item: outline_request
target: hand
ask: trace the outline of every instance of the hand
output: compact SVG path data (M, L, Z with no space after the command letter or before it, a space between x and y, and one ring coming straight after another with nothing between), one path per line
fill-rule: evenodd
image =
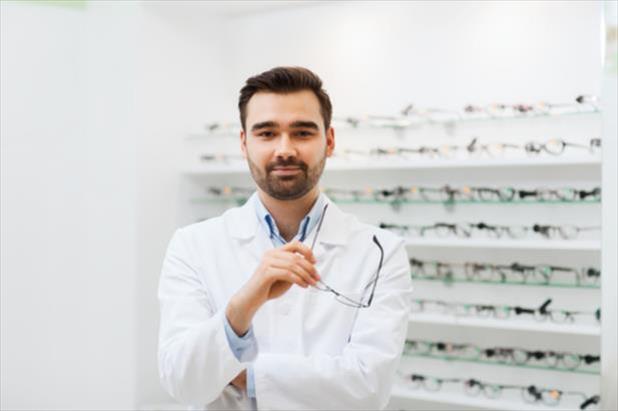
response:
M320 278L314 265L316 261L312 251L299 241L296 240L281 247L265 252L259 265L253 275L247 282L230 300L226 309L226 316L233 330L240 336L245 334L249 328L253 317L259 308L268 300L277 298L284 294L294 284L306 288L317 283Z
M247 385L246 376L246 370L244 370L234 378L230 383L232 385L244 392L246 391L246 383Z

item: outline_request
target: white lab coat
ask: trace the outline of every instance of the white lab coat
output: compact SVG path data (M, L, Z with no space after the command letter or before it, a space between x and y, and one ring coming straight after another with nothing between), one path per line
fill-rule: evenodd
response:
M387 405L407 331L411 286L409 263L402 239L387 231L359 222L354 216L344 213L328 199L330 204L314 249L317 270L326 284L347 296L359 298L359 293L376 273L380 252L371 239L375 233L384 249L384 261L372 304L369 308L355 309L336 302L333 294L294 285L282 296L263 305L256 314L252 323L260 352L253 363L258 410L333 409L382 409ZM187 226L176 231L169 245L163 265L159 288L161 315L158 355L159 372L162 385L176 400L195 409L252 409L252 400L228 383L249 364L239 362L231 351L225 333L223 317L228 300L254 272L264 252L273 247L268 235L258 221L253 202L259 200L255 194L244 206L227 210L222 216ZM304 243L310 245L315 231L314 227Z

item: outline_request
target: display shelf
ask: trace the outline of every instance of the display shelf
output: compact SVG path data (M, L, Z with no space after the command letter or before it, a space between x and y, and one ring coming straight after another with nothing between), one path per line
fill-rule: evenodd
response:
M600 336L600 327L597 325L583 324L558 324L547 321L540 322L511 319L500 320L491 318L465 317L450 316L431 313L414 313L409 316L410 323L456 326L489 328L497 330L528 331L555 334L563 334L595 336Z
M447 126L451 127L459 124L492 123L519 120L544 119L551 119L575 117L600 114L599 110L592 108L581 108L576 111L577 106L573 106L575 110L555 113L524 113L516 115L500 115L492 116L484 114L473 114L471 115L462 113L460 116L439 116L442 118L405 117L395 118L382 123L388 124L392 122L392 126L380 125L363 125L356 127L349 126L344 119L333 119L333 127L339 132L345 133L366 130L378 130L395 131L404 130L408 128L414 129L420 126ZM217 138L232 138L237 139L241 130L240 124L234 123L226 122L222 124L234 124L229 126L229 130L209 132L207 131L197 131L185 134L185 140L190 141ZM363 117L358 119L362 121Z
M601 244L599 240L508 240L483 239L451 239L429 238L405 238L406 246L413 247L443 247L466 248L505 249L525 249L567 251L573 251L577 250L588 251L601 251Z
M514 401L507 401L500 399L487 399L481 395L473 397L463 394L439 392L428 392L421 389L412 389L405 386L403 381L395 384L391 393L391 400L414 400L449 405L456 409L457 406L462 407L471 407L489 410L535 411L542 410L571 410L575 407L553 406L547 406L541 403L530 404L523 401L518 402ZM401 407L396 408L401 409Z
M383 201L375 200L366 200L362 199L356 200L348 200L332 199L334 203L347 204L373 204L396 205L404 204L417 205L434 205L439 204L447 206L463 204L490 205L548 205L552 204L569 205L594 204L601 204L600 200L567 201L530 201L526 200L504 201L488 201L468 200L442 201L412 200Z
M520 205L524 204L533 205L548 205L552 204L569 205L594 204L601 204L600 200L566 201L529 201L525 200L513 201L490 201L458 200L450 202L446 201L407 200L387 201L373 200L369 199L345 200L329 197L333 202L339 204L380 204L392 206L404 205L408 204L413 205L434 205L439 204L447 206L462 204L493 205ZM201 197L191 198L190 202L195 204L206 203L231 203L240 204L246 202L247 197Z
M549 282L551 283L530 282L488 281L470 280L461 278L455 279L455 278L447 280L440 278L417 277L413 276L412 281L425 281L434 283L439 282L448 285L452 283L463 283L472 284L493 285L516 286L529 286L538 287L561 288L569 288L592 289L600 289L600 285L581 285L565 283L557 283Z
M476 215L508 225L540 220L560 224L586 225L581 222L593 221L597 225L601 201L592 199L581 201L540 201L536 200L494 201L463 200L455 201L423 200L413 195L400 201L393 196L372 196L376 191L367 191L357 198L335 189L355 187L390 187L410 184L428 186L468 184L535 187L569 185L599 186L601 178L601 154L567 147L563 155L553 156L546 153L529 156L522 149L508 150L500 157L490 157L488 151L470 155L466 149L455 150L449 158L417 154L375 155L375 148L436 146L443 142L462 147L470 141L467 137L479 135L479 139L527 142L546 134L547 125L564 117L574 118L557 125L555 135L580 144L585 136L599 136L596 128L588 127L601 115L595 110L547 115L537 114L516 116L425 119L418 117L361 123L357 128L335 123L342 137L335 154L327 160L321 184L333 189L331 200L337 204L348 205L369 222L388 220L401 225L443 220L476 221ZM515 337L524 339L536 348L578 351L580 346L598 348L602 327L587 315L570 324L559 324L548 321L538 321L531 316L515 316L505 319L458 316L426 311L409 315L410 335L420 338L425 333L465 334L486 336L487 340ZM419 258L438 258L443 253L468 261L527 261L531 253L545 264L568 265L578 261L598 267L602 243L591 233L585 233L574 240L548 239L533 235L525 239L495 239L479 235L470 238L404 237L409 256L418 248ZM206 191L207 186L224 185L242 188L241 178L250 177L249 167L225 138L215 143L217 137L228 137L225 129L212 132L198 132L186 137L189 148L181 174L192 182L184 202L200 211L240 205L248 199L244 190L225 190L220 197ZM414 278L420 288L436 291L441 301L475 300L482 301L489 292L495 293L490 302L505 304L518 304L522 294L533 293L564 296L567 309L586 309L589 303L597 305L598 285L578 285L568 277L554 277L556 283L482 281L459 278L453 280ZM470 370L468 377L491 381L501 380L526 381L545 381L558 390L568 386L594 387L601 372L591 365L572 370L527 364L515 364L432 355L406 354L406 358L419 374L442 366L445 370ZM578 409L578 398L565 398L556 406L525 402L517 391L496 399L468 395L457 387L448 387L436 393L412 388L401 379L392 391L393 409L402 410L423 409L423 404L432 409L543 410ZM199 155L220 149L229 154L211 162ZM447 289L437 286L437 282L461 285ZM585 295L580 308L571 297ZM420 126L428 126L427 133L413 134ZM422 212L411 221L405 217L413 216L416 211ZM237 131L228 135L237 140ZM347 137L360 137L360 142Z
M404 159L398 158L371 158L361 161L350 161L334 158L327 160L326 171L358 171L362 172L382 170L409 170L430 169L505 168L522 167L543 168L547 167L568 169L577 168L592 168L600 173L601 162L600 157L580 158L572 158L557 156L559 157L517 158L455 159L435 159L413 158ZM183 170L183 175L231 174L248 173L249 169L246 163L237 162L201 164Z
M519 364L506 362L491 361L475 359L468 359L459 357L455 357L418 354L409 354L404 352L403 355L412 358L417 357L422 358L439 360L449 362L459 362L480 364L503 367L512 367L519 368L561 372L591 375L600 375L600 370L582 369L577 368L573 369L567 369L563 368L534 365Z

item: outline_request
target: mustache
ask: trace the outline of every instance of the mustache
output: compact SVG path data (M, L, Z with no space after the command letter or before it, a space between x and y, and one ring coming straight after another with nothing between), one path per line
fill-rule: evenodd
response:
M276 168L279 167L297 167L301 169L302 171L306 171L308 167L306 163L292 159L290 160L281 160L274 163L269 164L266 168L266 171L270 173L272 171Z

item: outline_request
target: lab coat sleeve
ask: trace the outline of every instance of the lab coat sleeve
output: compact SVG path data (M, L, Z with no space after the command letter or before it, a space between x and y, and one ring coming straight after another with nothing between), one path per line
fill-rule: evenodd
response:
M239 361L230 348L225 330L225 308L214 310L206 288L198 277L195 251L191 246L189 234L180 229L174 235L168 247L163 264L158 293L161 314L159 334L158 359L159 374L162 385L169 394L181 403L189 405L210 403L219 397L224 389L248 364Z
M406 337L412 287L408 259L402 242L398 242L391 254L385 256L385 262L371 307L360 309L349 341L340 355L322 354L307 356L271 353L260 353L253 366L258 410L289 409L383 409L387 405Z

